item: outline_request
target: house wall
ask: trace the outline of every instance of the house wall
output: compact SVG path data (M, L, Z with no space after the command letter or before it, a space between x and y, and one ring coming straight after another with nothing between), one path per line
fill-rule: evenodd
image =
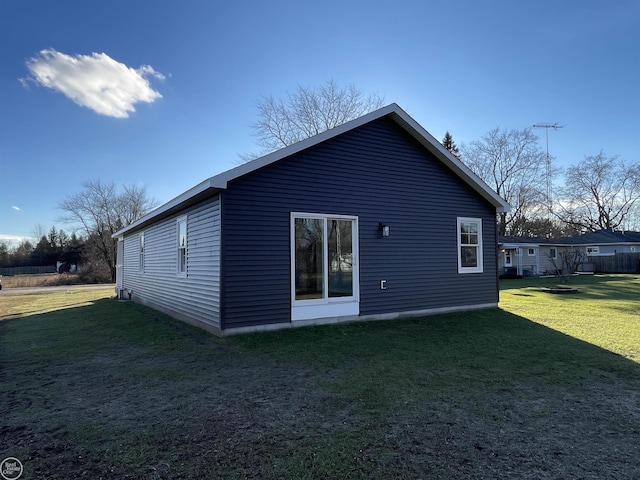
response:
M498 261L499 273L510 273L515 272L515 274L525 276L535 276L539 274L540 270L540 248L536 245L522 244L518 246L511 245L501 247L499 251ZM511 253L511 265L505 265L505 250ZM534 254L529 256L528 249L534 248Z
M539 274L542 275L547 273L551 273L561 268L562 263L560 254L564 251L564 247L558 247L560 246L552 247L544 245L540 247L539 252L540 260L539 258L540 264ZM556 258L552 260L550 257L551 252L551 248L556 248ZM555 260L555 266L553 265Z
M123 288L131 290L133 299L168 313L178 318L216 328L220 328L220 207L219 196L206 201L148 227L125 236L124 243ZM177 276L177 218L187 214L187 277ZM140 272L139 249L139 236L143 232L145 237L145 248L144 271Z
M291 302L290 269L290 212L353 215L359 218L360 285L360 315L367 315L491 304L498 304L496 253L495 209L436 159L391 120L382 118L231 182L228 189L222 192L222 290L223 294L222 315L224 329L277 323L290 321ZM483 219L484 273L459 275L457 267L457 217L478 217ZM381 222L390 226L390 237L382 237L378 228ZM380 280L387 280L387 290L380 290Z
M599 249L599 254L594 256L610 255L614 255L617 253L636 253L632 251L631 245L619 244L613 244L609 245L605 244L594 244L588 246L590 247L597 246ZM587 245L577 247L586 253Z

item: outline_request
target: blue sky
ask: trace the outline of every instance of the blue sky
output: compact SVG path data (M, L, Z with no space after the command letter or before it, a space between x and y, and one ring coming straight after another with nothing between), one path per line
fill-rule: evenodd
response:
M537 123L558 123L565 128L549 133L550 152L563 168L601 150L629 161L639 161L640 1L539 0L535 1L428 0L364 1L198 1L114 0L107 2L83 0L1 0L0 5L0 241L32 236L37 226L65 228L57 204L67 196L80 191L82 182L95 179L147 186L149 195L163 204L204 179L238 165L240 155L257 149L250 125L256 120L255 102L262 96L284 97L300 85L313 88L332 78L340 85L352 83L366 93L377 92L403 108L439 140L448 129L458 144L475 141L494 127L523 129ZM543 130L537 132L545 149Z

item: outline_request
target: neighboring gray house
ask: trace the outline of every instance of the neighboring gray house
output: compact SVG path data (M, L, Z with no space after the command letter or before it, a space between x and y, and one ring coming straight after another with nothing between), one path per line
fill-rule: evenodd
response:
M499 237L498 243L499 247L498 268L501 275L537 276L555 273L561 266L560 253L575 249L585 257L581 270L593 272L594 263L598 269L611 271L636 271L633 265L625 265L623 270L613 262L604 263L600 257L614 257L618 255L640 253L640 232L625 231L602 230L595 232L590 232L572 237L567 237L559 239L542 239L531 237L519 237L511 236ZM625 264L629 264L629 259L626 259Z
M509 236L505 237L499 237L499 254L498 261L500 275L536 276L547 274L557 269L553 262L559 266L558 253L560 247L551 240L547 239L541 239L530 237L518 237Z
M640 253L640 232L627 231L601 230L596 232L590 232L580 235L563 239L560 242L565 245L583 249L585 254L590 257L607 256L613 256L619 253Z
M113 235L118 238L117 290L121 296L150 306L219 335L322 323L399 317L491 307L498 305L496 213L508 210L510 206L397 105L392 104L353 121L210 178Z

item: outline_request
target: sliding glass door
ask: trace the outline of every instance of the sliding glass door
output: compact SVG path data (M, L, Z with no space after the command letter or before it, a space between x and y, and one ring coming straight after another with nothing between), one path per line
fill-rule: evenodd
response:
M297 213L291 215L292 225L292 319L297 320L348 315L359 314L358 301L357 224L357 217Z

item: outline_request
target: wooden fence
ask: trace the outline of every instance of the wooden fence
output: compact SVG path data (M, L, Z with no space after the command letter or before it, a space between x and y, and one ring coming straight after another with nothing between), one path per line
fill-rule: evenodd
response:
M613 256L588 256L588 263L592 264L595 273L636 273L640 272L640 253L617 253Z
M34 266L12 267L0 268L0 275L9 276L17 275L34 274L41 274L56 273L56 268L55 264L50 266Z

